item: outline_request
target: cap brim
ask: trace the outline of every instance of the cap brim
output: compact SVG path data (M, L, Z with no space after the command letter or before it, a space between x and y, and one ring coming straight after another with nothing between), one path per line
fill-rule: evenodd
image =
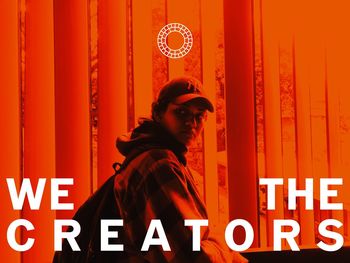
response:
M197 101L203 106L210 112L214 112L214 108L213 104L209 101L209 99L202 95L198 94L190 93L191 94L186 94L178 96L173 102L176 104L182 104L187 103L191 101Z

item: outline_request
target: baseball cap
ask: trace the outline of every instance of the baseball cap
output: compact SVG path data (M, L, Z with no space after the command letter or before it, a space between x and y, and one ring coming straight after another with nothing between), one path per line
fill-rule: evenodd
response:
M213 112L214 110L213 104L212 104L203 91L201 82L195 78L187 76L178 77L171 80L166 83L162 88L159 93L157 101L167 103L184 104L190 101L195 100L201 105L205 107L208 111Z

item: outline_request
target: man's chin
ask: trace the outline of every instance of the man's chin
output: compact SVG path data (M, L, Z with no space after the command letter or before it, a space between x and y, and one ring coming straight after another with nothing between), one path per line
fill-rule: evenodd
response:
M187 147L192 146L195 140L196 139L192 136L182 136L177 140L181 143Z

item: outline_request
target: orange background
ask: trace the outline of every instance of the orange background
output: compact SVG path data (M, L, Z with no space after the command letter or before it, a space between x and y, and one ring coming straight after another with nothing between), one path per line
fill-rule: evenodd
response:
M198 176L199 185L207 204L211 223L215 226L226 225L229 220L242 217L251 223L255 232L253 247L271 251L273 219L296 219L302 227L297 242L301 247L314 246L321 238L316 231L318 223L326 218L336 218L345 224L338 230L349 242L350 194L350 83L348 71L350 58L349 17L350 3L344 0L333 3L326 1L277 0L223 1L198 0L194 1L174 0L133 1L95 0L53 1L41 0L2 0L0 4L1 100L1 163L0 194L2 213L0 228L1 257L8 262L50 262L53 254L53 219L58 218L70 218L74 211L50 211L49 178L74 178L74 187L69 187L69 201L74 202L76 209L112 172L111 163L123 160L114 147L116 137L132 129L140 116L149 116L151 103L162 84L172 77L185 74L201 79L207 94L216 105L216 113L210 116L203 135L189 152L190 165ZM297 211L287 210L287 183L276 191L276 211L266 211L266 189L257 185L258 177L297 178L298 186L303 190L305 178L315 178L314 211L304 211L304 200L300 199ZM5 181L7 177L15 178L19 186L22 177L30 177L35 186L38 178L44 177L48 180L40 211L31 211L26 203L23 211L13 211ZM165 25L173 22L183 23L191 30L194 40L192 49L183 59L167 59L158 49L156 42L158 32ZM319 179L324 177L343 178L343 187L338 187L339 197L331 200L344 203L344 211L319 211ZM34 232L18 231L17 240L25 241L29 236L36 239L32 249L21 254L12 250L6 242L7 227L14 219L27 218L35 227ZM171 48L178 46L178 36L170 35L168 40Z

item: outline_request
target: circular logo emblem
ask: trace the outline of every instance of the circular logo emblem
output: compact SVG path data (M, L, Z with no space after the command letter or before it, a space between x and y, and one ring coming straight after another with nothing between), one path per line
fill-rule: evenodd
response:
M192 47L193 42L193 38L191 32L187 27L182 24L178 23L170 23L163 27L158 34L157 40L158 46L161 52L167 57L175 59L180 58L184 56L189 52ZM167 42L167 38L169 34L175 32L177 32L181 34L184 40L183 45L178 49L173 49L168 46Z

